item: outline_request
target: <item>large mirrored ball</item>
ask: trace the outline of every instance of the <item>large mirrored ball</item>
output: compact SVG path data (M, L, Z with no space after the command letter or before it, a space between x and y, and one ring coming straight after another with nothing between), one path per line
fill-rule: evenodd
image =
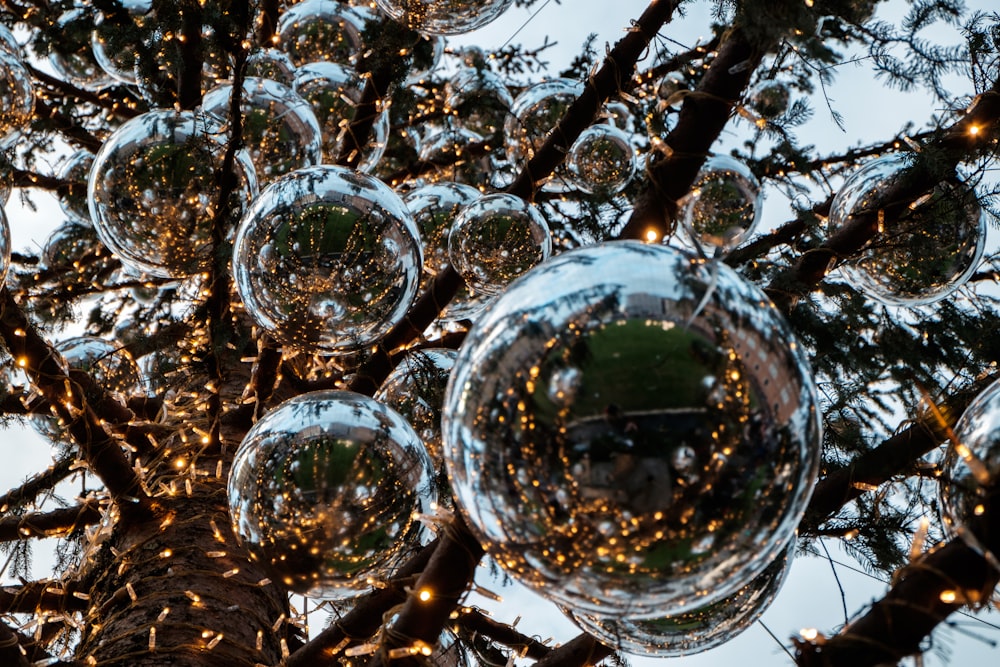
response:
M763 571L734 593L722 599L683 613L651 619L610 618L578 613L563 608L564 613L582 629L605 645L632 655L658 657L677 657L703 652L728 642L747 630L771 605L784 583L794 552L794 539L792 545Z
M331 598L350 598L369 589L374 581L387 577L403 555L418 544L422 527L415 514L432 513L436 498L431 482L431 466L419 439L403 418L389 408L366 396L340 390L306 393L279 405L254 425L236 452L228 483L229 504L234 531L254 559L269 567L273 575L296 593Z
M513 280L549 257L552 248L551 237L547 222L534 205L514 195L500 193L484 196L463 209L455 219L450 232L448 244L451 263L472 291L490 295L498 294Z
M549 135L557 126L572 104L584 92L584 84L580 81L558 78L539 82L523 90L515 99L510 113L505 120L504 131L506 139L506 152L508 160L515 165L523 166L543 147ZM567 182L565 167L560 167L546 183L546 188L555 191L564 191L572 188Z
M908 171L913 164L913 157L906 154L891 154L872 161L853 174L833 199L829 219L830 232L834 233L849 225L865 225L876 230L875 236L858 255L841 265L841 270L850 281L869 296L888 305L916 306L940 301L965 283L979 264L984 249L987 222L973 189L959 179L943 180L916 194L910 193L906 206L901 207L893 191L905 186ZM885 219L886 208L893 208L899 214Z
M450 265L450 258L448 250L448 237L456 217L464 208L479 199L481 195L479 190L471 186L458 183L443 181L419 187L404 196L403 200L413 217L423 242L424 270L425 278L433 277Z
M514 0L375 0L375 4L390 17L404 24L410 29L429 34L454 35L469 32L492 22L511 6Z
M365 24L364 18L354 8L339 2L328 0L305 0L288 8L279 19L277 30L277 44L290 58L296 68L315 62L333 62L346 65L351 63L364 52L362 34Z
M637 163L635 151L630 142L628 134L613 125L605 124L595 124L583 131L570 149L567 159L570 185L587 194L614 195L623 190L635 174Z
M0 149L8 148L15 142L21 131L29 125L34 109L35 98L31 74L18 56L0 50Z
M234 281L248 313L256 323L277 339L293 347L325 354L347 354L373 344L402 319L416 294L422 265L421 245L414 221L400 198L381 181L344 167L324 165L295 171L265 189L244 216L235 237L233 266Z
M990 554L995 559L1000 557L1000 550L995 549L999 536L990 528L996 523L988 520L990 516L996 516L1000 499L1000 398L1000 382L994 382L969 404L954 428L954 439L950 444L943 466L944 472L939 483L941 513L946 533L952 537L960 537L981 552Z
M261 185L273 182L276 178L300 168L319 164L322 160L322 129L310 105L288 86L272 80L248 77L244 80L241 107L243 138ZM232 85L227 83L215 87L203 96L202 109L220 123L228 123L232 94Z
M353 68L334 63L318 62L300 67L296 73L293 84L293 90L309 103L322 129L324 162L331 164L339 163L345 142L349 137L351 123L360 120L360 114L365 112L362 104L365 81ZM364 145L352 149L361 153L359 157L349 154L342 156L357 161L357 169L366 173L372 170L386 150L389 130L389 108L385 106L374 116L369 137Z
M446 464L456 500L489 554L514 578L579 613L610 617L655 618L695 609L735 592L776 558L790 540L806 506L818 470L820 434L816 393L806 358L783 318L758 288L721 263L696 260L674 249L631 242L613 242L561 253L509 286L472 327L459 353L446 396L442 428Z
M231 231L239 216L257 193L255 171L245 151L236 152L232 169L234 181L227 204L232 218L216 221L220 205L219 179L225 156L224 137L213 132L217 126L198 113L155 110L127 121L108 138L94 159L89 178L88 199L91 220L102 242L132 271L163 277L182 277L202 271L211 261L213 224L223 224Z
M691 190L681 203L681 217L688 233L700 244L727 250L735 246L751 235L759 223L763 200L760 183L746 164L730 156L720 155L711 157L705 162Z

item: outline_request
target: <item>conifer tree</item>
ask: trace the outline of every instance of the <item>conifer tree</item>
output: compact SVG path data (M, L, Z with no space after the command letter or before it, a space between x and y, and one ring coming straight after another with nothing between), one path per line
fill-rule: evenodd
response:
M504 405L527 426L512 425L495 412L473 423L493 438L520 446L537 424L538 462L570 457L574 437L591 447L552 491L588 501L623 504L680 534L715 506L800 497L802 507L791 512L798 552L837 538L867 568L894 577L884 598L843 627L792 640L798 666L894 664L919 653L952 613L988 605L1000 574L989 446L961 446L990 408L972 402L997 380L996 249L984 244L996 207L995 159L1000 138L1000 13L968 10L954 0L915 0L896 25L871 0L728 0L713 3L714 25L701 39L669 32L693 2L652 0L640 16L620 16L624 34L604 51L590 40L565 71L545 71L546 45L452 46L449 36L479 27L508 7L537 8L538 0L1 0L0 69L5 73L0 115L5 187L29 203L52 195L67 217L40 252L11 250L0 292L1 410L10 425L32 423L53 441L53 464L0 494L0 554L19 583L0 589L0 665L539 665L545 667L617 664L631 658L606 637L560 637L553 646L465 605L478 566L508 552L485 539L459 464L458 376L486 395L492 369L452 371L452 387L391 389L402 368L421 381L414 352L486 345L486 323L513 279L581 248L683 248L683 263L708 276L682 314L657 324L680 344L661 351L634 337L614 353L629 376L601 366L590 381L608 383L627 395L580 381L578 367L599 368L600 345L623 345L581 324L558 360L518 369L534 405ZM825 96L845 53L865 51L886 85L921 92L935 113L871 144L844 137L844 150L823 155L796 134L814 113L838 120L837 102ZM391 476L398 460L358 459L340 471L334 450L297 450L263 427L303 430L333 398L410 436L394 455L427 459L436 505L400 505L413 491ZM290 596L339 578L329 624L309 638L290 607ZM464 214L399 222L430 183L449 186ZM802 361L807 379L775 374L768 380L750 362L750 345L775 345L776 330L790 335L769 353ZM804 490L781 467L798 465L775 443L808 420ZM793 202L788 220L754 234L758 189ZM296 504L345 486L348 473L359 477L335 521ZM33 544L56 536L59 572L48 580L27 577ZM503 231L474 229L479 196L507 196ZM662 409L697 395L716 432L688 426ZM310 531L354 528L340 552L306 554ZM516 485L546 487L551 481L527 459L509 462ZM941 47L925 37L936 23L958 26L965 43ZM817 399L796 411L765 406L785 388ZM717 315L725 299L752 293L760 312ZM241 478L276 494L257 505L239 500ZM528 106L543 78L557 80L559 94L545 105ZM258 474L268 455L302 494ZM588 313L626 313L633 305L605 294ZM528 325L508 347L523 352L548 334ZM582 386L604 402L575 423L565 416L587 401ZM562 509L542 504L517 509L554 522ZM281 526L254 539L253 510ZM444 469L433 448L445 400ZM374 503L389 522L373 527L357 515ZM294 208L327 195L320 221ZM714 547L662 542L694 559ZM939 479L950 511L938 516ZM693 368L724 379L706 386Z

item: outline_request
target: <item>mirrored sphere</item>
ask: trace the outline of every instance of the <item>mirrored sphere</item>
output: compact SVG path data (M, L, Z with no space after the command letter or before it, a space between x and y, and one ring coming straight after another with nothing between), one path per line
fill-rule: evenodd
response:
M16 141L21 131L28 126L32 118L35 99L31 74L18 56L0 50L0 149L8 148Z
M233 264L234 281L248 313L255 322L278 340L298 348L329 354L347 354L374 343L404 316L418 290L422 261L420 239L414 223L402 200L381 181L344 167L325 165L299 170L275 182L263 191L245 215L236 234Z
M403 200L413 217L423 243L424 270L425 278L433 277L450 265L450 257L448 251L448 236L457 215L466 207L480 198L481 192L473 187L455 182L439 182L420 187L406 194Z
M987 225L986 217L979 206L974 190L959 180L952 182L941 181L930 191L915 197L896 220L885 220L877 234L857 256L841 265L841 270L850 281L869 296L888 305L917 306L935 302L947 296L965 283L975 270L983 254ZM847 180L832 202L829 223L831 233L865 218L877 225L879 203L903 178L913 159L905 154L891 154L870 162Z
M244 141L261 185L273 182L276 178L300 168L320 164L322 154L322 130L310 105L288 86L271 80L248 77L244 80L241 107ZM232 84L222 84L214 88L203 96L202 109L220 123L227 123L232 93Z
M95 60L104 71L116 81L134 86L137 82L135 66L137 49L134 44L127 45L123 43L123 32L120 26L104 22L103 17L91 34L91 46ZM142 27L147 21L152 20L152 0L121 0L121 4L131 17L136 26Z
M16 38L9 28L5 25L0 25L0 51L4 51L20 58L21 50Z
M557 78L540 82L528 87L516 97L510 113L505 120L504 130L507 156L511 163L523 167L544 144L548 136L564 116L573 102L583 93L584 86L583 82L561 78ZM571 189L565 182L566 171L564 166L557 169L546 185L548 189L559 191Z
M785 552L754 578L735 592L720 600L683 613L652 619L609 618L585 614L579 614L563 607L563 612L583 630L607 646L636 656L676 657L698 653L720 646L744 632L759 618L775 599L785 580L794 552L794 539Z
M90 174L88 193L90 217L102 242L132 271L163 277L182 277L202 271L211 261L211 233L220 201L217 174L222 169L225 152L224 137L213 132L216 126L198 113L155 110L127 121L108 138L94 159ZM230 228L258 191L254 169L244 151L236 153L233 169L236 180L229 203L234 218L223 222Z
M581 191L590 194L612 195L622 191L635 174L637 159L627 133L613 125L605 124L595 124L583 131L570 149L567 161L570 185Z
M514 195L500 193L484 196L464 208L455 219L450 232L448 244L451 263L473 291L493 295L498 294L514 279L548 258L551 253L551 237L547 223L534 205Z
M446 84L445 106L454 114L455 120L464 128L485 136L490 136L502 130L505 120L513 105L513 97L500 77L489 69L468 67L459 71Z
M609 617L656 618L696 609L735 592L763 570L788 544L805 508L818 471L820 435L816 393L807 360L786 323L761 290L721 263L695 260L672 248L614 241L560 254L512 283L474 324L459 352L446 395L442 426L445 460L456 501L489 554L514 578L580 613ZM694 450L686 471L673 466L678 447Z
M788 89L784 83L772 80L766 80L761 82L749 91L749 103L751 107L760 117L770 120L777 118L786 113L789 107L790 95Z
M279 19L277 30L278 45L288 55L295 67L322 61L349 64L363 52L362 32L364 28L364 19L355 9L343 3L330 0L305 0L286 9Z
M320 391L300 395L271 410L249 430L235 455L228 483L228 497L234 531L254 559L268 566L274 576L295 592L318 597L350 598L369 589L373 581L386 577L404 554L419 543L422 527L414 513L432 513L436 497L431 484L431 464L418 437L400 415L367 396L341 391Z
M9 221L2 206L0 206L0 286L4 283L11 264L11 241Z
M496 19L511 6L514 0L375 0L376 6L392 18L401 22L410 29L430 34L451 35L466 33L481 27Z
M58 178L68 185L64 188L57 192L62 211L73 221L87 225L91 224L87 190L90 171L95 157L89 150L78 150L65 159L58 172Z
M297 70L293 84L293 90L309 103L322 129L322 143L325 163L337 164L349 129L348 125L357 119L365 85L364 81L353 68L329 62L316 62L301 67ZM361 149L361 156L357 168L361 172L370 172L381 158L386 149L389 129L389 113L386 105L375 117L367 143Z
M97 90L112 83L114 79L103 70L95 58L90 39L86 37L78 41L77 36L82 25L86 25L89 19L81 9L74 9L64 13L58 20L58 29L65 39L65 48L49 50L48 61L56 75L71 82L80 87L92 90ZM80 23L75 27L73 23Z
M479 188L485 188L490 182L494 166L490 158L489 144L482 135L467 129L457 127L442 130L426 138L421 147L419 154L420 161L430 166L420 176L426 182L450 181L469 185Z
M998 489L997 481L1000 477L1000 382L994 382L969 404L954 428L955 441L951 442L943 466L944 473L940 478L939 489L942 520L946 533L951 537L959 536L976 549L991 554L995 560L1000 554L990 549L989 545L996 544L996 536L989 533L990 522L987 518L997 511Z
M759 182L746 164L730 156L718 155L706 160L690 192L682 201L680 214L687 231L698 243L726 250L736 246L751 235L758 225L764 197Z
M423 441L436 470L443 469L444 462L441 441L440 421L446 385L457 355L457 351L441 348L428 348L409 352L384 381L374 397L392 408L406 419Z
M73 263L82 260L86 255L103 249L91 224L83 224L70 220L54 230L46 240L42 254L43 263L46 268L69 271L73 269Z
M267 48L253 51L248 56L246 62L245 76L273 80L288 86L292 85L295 74L295 66L287 54L277 49Z

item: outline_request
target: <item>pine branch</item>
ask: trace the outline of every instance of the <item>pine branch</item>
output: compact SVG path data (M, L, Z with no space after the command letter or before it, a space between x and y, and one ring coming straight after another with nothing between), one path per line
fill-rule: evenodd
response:
M8 667L31 667L27 658L22 651L18 637L12 629L5 623L0 623L0 663Z
M110 95L108 90L104 90L98 93L76 86L69 82L51 75L32 66L29 62L25 62L32 76L52 91L63 97L73 98L85 102L114 113L119 118L128 119L138 116L141 112L136 108L137 100L129 96L115 98Z
M71 613L86 610L88 602L74 594L78 592L78 586L72 582L65 583L49 580L43 580L26 583L20 586L8 586L0 588L0 613L23 613L34 614L42 611Z
M55 463L46 470L30 478L20 486L9 490L0 497L0 514L5 513L11 508L20 507L35 501L39 494L51 491L57 484L71 475L75 472L73 457L65 457Z
M592 665L596 665L604 659L612 655L613 651L589 635L582 634L554 649L545 657L535 663L535 667L588 667Z
M103 142L84 128L73 119L67 116L52 105L41 99L35 99L34 118L47 120L52 126L53 130L60 133L71 143L95 153L101 148Z
M533 638L518 632L513 626L495 621L476 609L471 609L462 611L456 622L466 631L486 637L495 642L511 648L519 656L540 660L552 652L553 648Z
M94 499L88 499L79 505L40 513L30 513L23 516L15 516L0 520L0 542L8 542L30 537L48 537L67 534L87 525L92 525L100 521L103 512L98 501Z

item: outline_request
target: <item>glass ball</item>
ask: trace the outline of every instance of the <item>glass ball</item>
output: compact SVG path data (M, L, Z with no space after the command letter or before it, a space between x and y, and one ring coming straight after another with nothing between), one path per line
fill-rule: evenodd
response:
M329 62L316 62L301 67L297 70L292 89L310 105L322 129L322 150L326 162L332 164L338 163L345 136L349 130L348 124L355 121L362 101L365 82L353 68ZM368 141L362 149L358 170L367 173L371 171L381 158L386 149L389 129L389 111L386 105L375 118Z
M87 190L90 171L94 161L94 156L90 151L82 149L70 155L62 164L58 172L58 178L69 185L58 192L60 205L63 211L72 221L87 225L91 224Z
M567 608L561 609L576 625L605 645L632 655L662 658L695 654L720 646L741 634L757 621L775 599L785 580L794 552L794 540L784 553L759 574L735 592L717 601L683 613L652 619L609 618L585 614L578 614Z
M688 611L730 595L759 573L787 546L801 518L817 476L821 441L817 398L807 359L787 323L762 291L722 263L696 260L673 248L630 242L611 242L562 253L524 275L497 298L470 330L459 352L445 399L442 429L446 464L455 499L482 544L511 577L579 613L609 617L656 618ZM673 466L673 453L682 444L694 449L692 468L684 473Z
M9 28L5 25L0 24L0 51L6 52L19 58L21 57L21 48L16 38Z
M772 120L781 116L786 113L789 107L790 94L787 87L782 82L771 80L765 80L756 85L749 93L749 103L752 109L762 118Z
M470 32L495 20L512 5L513 0L375 0L377 7L395 20L399 21L412 30L429 34L452 35Z
M612 195L622 191L635 174L637 162L635 152L630 142L629 135L615 126L606 124L598 124L591 126L582 132L569 151L567 162L569 175L569 183L578 190L590 194Z
M0 286L5 280L11 264L11 245L10 226L5 212L2 206L0 206Z
M156 28L150 32L142 49L137 51L134 57L136 87L141 97L153 108L173 106L177 98L177 92L182 84L188 51L186 43L175 39L171 32ZM230 78L232 71L232 60L230 54L218 39L213 26L203 26L200 37L201 42L199 48L202 67L198 91L202 94Z
M414 219L422 241L424 261L423 272L426 278L433 277L450 265L450 258L448 250L448 236L458 213L481 197L481 192L473 187L458 183L442 181L420 187L406 194L403 200Z
M718 155L706 160L689 193L682 201L680 215L686 230L696 242L725 250L733 248L751 235L759 223L764 198L759 182L746 164L730 156Z
M403 318L416 295L422 263L421 245L414 221L400 198L381 181L344 167L325 165L299 170L275 182L263 191L245 215L236 234L233 264L234 282L252 320L277 339L293 347L328 354L347 354L373 344Z
M277 49L258 49L249 54L246 61L245 76L273 80L291 87L293 82L296 68L287 54Z
M456 350L428 348L409 352L384 381L373 397L392 408L407 420L421 438L436 469L443 469L444 462L441 441L440 420L446 385L457 355Z
M423 142L419 154L420 161L429 165L433 165L433 169L427 171L421 177L428 182L450 181L465 184L479 188L486 188L490 183L494 165L490 158L490 151L481 147L485 140L483 136L473 131L462 128L448 128L440 131L430 136Z
M344 391L316 391L292 398L270 411L249 430L235 455L228 483L228 498L234 531L254 559L262 563L287 587L300 594L341 599L353 597L369 589L373 580L387 577L403 556L421 540L422 526L414 517L418 513L432 513L436 497L432 485L432 466L417 436L403 418L389 408L366 396Z
M162 277L181 277L202 271L211 263L211 236L219 200L217 175L222 168L226 149L223 136L214 133L215 125L199 113L155 110L127 121L108 138L94 159L90 174L88 193L90 217L102 242L132 271ZM229 204L233 213L231 226L257 193L255 171L245 151L236 152L233 168L236 180Z
M29 125L32 119L35 97L30 73L19 57L0 50L0 149L6 149L15 143L21 131Z
M526 88L515 99L510 113L505 120L506 154L511 163L523 167L544 144L551 132L565 115L571 105L584 92L583 82L561 78L557 78L540 82ZM567 174L565 166L560 166L545 184L546 189L554 191L567 191L572 188L566 183Z
M365 21L355 9L342 3L329 0L304 0L286 10L279 18L277 29L278 44L291 60L295 67L322 61L349 64L365 50L362 37Z
M505 120L513 105L513 97L500 77L489 69L478 69L469 67L461 70L448 81L445 88L445 105L454 115L457 122L464 128L485 136L491 136L503 130Z
M123 44L122 39L125 33L120 26L104 22L102 16L91 35L91 46L95 60L104 71L116 81L129 85L135 85L137 81L135 64L137 50L134 45ZM137 27L141 27L148 21L153 20L152 0L121 0L121 6L130 16Z
M944 472L939 481L940 504L943 526L948 537L960 537L978 551L989 554L995 560L1000 554L992 552L988 545L996 542L995 535L989 535L989 522L979 519L997 511L997 480L1000 475L1000 382L994 382L976 397L965 410L953 429L955 438L950 444L943 465Z
M493 295L498 294L513 280L531 268L547 259L551 253L551 237L547 223L534 205L516 196L504 193L498 193L484 196L464 208L455 219L449 235L448 246L451 263L473 291Z
M80 223L70 220L53 231L44 244L42 255L43 264L48 269L55 269L72 270L73 263L78 261L89 253L101 247L95 231L92 225Z
M930 304L943 299L964 284L974 272L983 254L987 225L987 220L978 203L973 189L959 180L952 182L941 181L931 190L914 199L898 219L888 222L857 256L841 265L841 271L852 283L869 296L887 305L913 306ZM912 158L904 154L893 154L876 159L854 173L845 183L832 202L828 223L832 233L860 216L872 213L872 208L884 194L898 183L912 163Z
M676 96L680 91L689 89L688 83L683 75L678 72L668 72L662 78L657 85L656 92L658 99L667 105L672 105L677 104L678 100Z
M271 80L248 77L244 80L241 107L243 127L243 138L261 185L269 184L279 177L301 168L318 164L322 161L322 130L311 106L288 86ZM232 84L222 84L214 88L203 96L202 109L221 124L228 123L232 88Z
M90 20L81 9L73 9L62 14L57 23L59 32L66 40L65 46L58 50L49 51L48 61L57 76L85 89L97 90L111 84L114 80L100 65L95 58L90 39L78 39L79 27L72 24L86 25Z

